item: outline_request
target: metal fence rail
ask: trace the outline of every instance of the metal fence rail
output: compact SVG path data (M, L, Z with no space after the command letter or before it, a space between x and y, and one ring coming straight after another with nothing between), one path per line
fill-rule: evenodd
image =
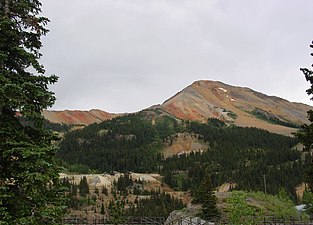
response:
M295 220L290 218L263 217L265 218L260 218L256 220L258 225L313 225L313 221ZM104 217L100 217L88 218L90 219L79 217L67 218L62 221L62 224L67 225L114 225L108 220ZM215 222L207 222L197 217L186 217L184 218L177 218L171 221L167 221L165 225L225 225L230 223L225 221ZM162 217L126 217L122 225L164 225L166 219Z
M111 225L110 221L104 216L102 217L85 218L77 217L67 218L62 221L62 224L67 225ZM128 217L124 219L123 225L163 225L165 221L165 217Z

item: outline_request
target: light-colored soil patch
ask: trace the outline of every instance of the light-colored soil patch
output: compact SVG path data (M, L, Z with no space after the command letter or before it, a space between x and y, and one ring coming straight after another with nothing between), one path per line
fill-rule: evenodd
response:
M188 154L192 152L202 152L207 150L208 148L208 144L200 140L195 136L192 135L188 133L179 133L174 136L170 137L171 138L167 141L167 145L163 151L164 157L166 158L175 155L184 154Z
M221 192L221 193L225 192L229 192L231 189L236 187L236 184L234 183L225 183L223 184L217 188L217 192Z
M303 183L297 187L296 188L296 193L299 198L302 199L304 192L306 188L306 184L304 183Z
M92 190L96 187L99 188L105 186L105 187L109 187L113 184L114 180L118 180L119 177L123 175L123 173L116 172L113 174L72 174L60 173L60 177L61 179L66 178L68 178L70 182L74 182L73 183L78 185L83 177L86 177L88 184ZM161 184L160 179L161 181L161 176L158 174L152 174L134 173L130 173L130 175L134 181L138 180L142 181L146 183L151 183L154 185L160 186Z
M134 173L129 174L131 175L132 179L137 180L135 179L145 182L161 183L160 182L160 177L162 177L158 174L150 174Z
M267 130L271 132L289 136L293 135L291 134L297 131L297 129L283 126L279 125L273 124L266 122L257 119L252 116L243 114L242 116L238 117L238 118L235 123L237 125L243 127L254 127Z

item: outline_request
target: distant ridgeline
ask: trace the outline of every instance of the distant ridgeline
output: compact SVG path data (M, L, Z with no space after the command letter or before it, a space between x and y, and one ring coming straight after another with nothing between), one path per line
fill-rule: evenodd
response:
M194 122L178 120L157 110L147 110L138 113L115 118L98 124L93 124L82 129L67 133L60 145L59 156L69 168L84 169L86 173L89 169L101 172L122 171L145 172L160 172L164 177L164 182L178 190L196 189L204 177L205 170L210 173L215 187L227 182L235 184L236 189L259 191L265 191L276 195L280 189L284 188L295 197L295 187L303 182L305 169L311 160L311 155L303 153L295 148L298 141L294 138L280 135L256 128L245 128L232 125L228 126L222 122L212 118L205 124ZM209 144L208 150L203 152L194 152L177 156L173 156L165 159L162 152L166 144L172 143L175 135L182 132L189 133Z
M73 125L61 123L53 123L48 120L45 119L44 122L44 127L47 129L58 132L62 133L67 132L68 132L75 126ZM21 123L25 126L34 126L33 122L29 120L22 116L19 116L18 118Z

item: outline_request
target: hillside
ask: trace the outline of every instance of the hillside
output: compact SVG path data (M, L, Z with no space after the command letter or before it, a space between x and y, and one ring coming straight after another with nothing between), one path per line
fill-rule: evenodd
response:
M285 134L289 134L295 131L298 125L303 123L307 123L307 111L313 109L311 106L299 103L294 103L278 97L266 95L244 87L237 87L225 84L221 82L213 81L196 81L171 98L165 101L159 108L181 119L188 120L194 120L204 122L209 118L218 118L224 121L243 127L255 127L265 129L276 133Z
M93 124L81 129L67 133L60 144L59 158L65 161L73 172L85 173L91 170L99 172L128 171L146 173L161 173L164 177L164 182L174 189L186 191L197 187L203 178L205 171L212 171L212 184L216 187L228 182L236 184L237 188L244 190L252 190L259 191L264 190L264 176L266 175L267 183L266 188L269 193L276 194L282 186L295 198L295 188L303 182L303 175L306 167L310 160L310 155L304 155L296 148L297 140L291 137L275 134L261 129L240 127L226 124L216 119L211 119L208 123L190 122L184 122L157 110L146 110L139 113L119 117L97 124Z

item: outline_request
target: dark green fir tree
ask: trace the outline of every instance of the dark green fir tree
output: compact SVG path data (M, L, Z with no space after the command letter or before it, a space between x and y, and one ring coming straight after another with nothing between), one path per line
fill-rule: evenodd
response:
M201 184L199 190L199 197L200 201L202 204L202 209L201 218L207 221L218 221L220 218L220 213L217 207L217 198L214 194L210 176L206 176L202 183Z
M48 85L57 82L57 76L44 76L44 68L38 61L41 55L39 51L42 45L40 38L48 32L45 26L49 20L40 16L41 10L41 3L37 0L0 0L0 224L60 224L60 218L64 209L62 205L58 169L55 162L55 156L56 148L50 145L54 138L52 132L43 129L43 118L40 112L54 104L55 98L52 92L48 90ZM32 122L33 126L22 125L18 119L20 115Z
M105 210L103 202L101 205L101 210L100 212L103 216L105 214Z
M302 126L302 130L301 128L296 135L300 140L303 144L306 151L311 151L313 148L313 111L311 110L309 111L308 112L308 118L311 123L310 124L306 124ZM313 93L313 71L307 68L301 68L300 70L302 71L305 76L306 80L311 84L310 88L306 90L307 93L310 97ZM313 192L313 162L311 162L311 164L307 171L306 176L306 181L311 192ZM313 41L310 47L313 48ZM313 56L313 53L311 53L311 56ZM311 100L313 100L313 97L311 97Z
M89 187L86 176L83 176L83 178L81 178L79 186L79 192L80 196L81 196L85 197L87 193L88 195L89 193Z

